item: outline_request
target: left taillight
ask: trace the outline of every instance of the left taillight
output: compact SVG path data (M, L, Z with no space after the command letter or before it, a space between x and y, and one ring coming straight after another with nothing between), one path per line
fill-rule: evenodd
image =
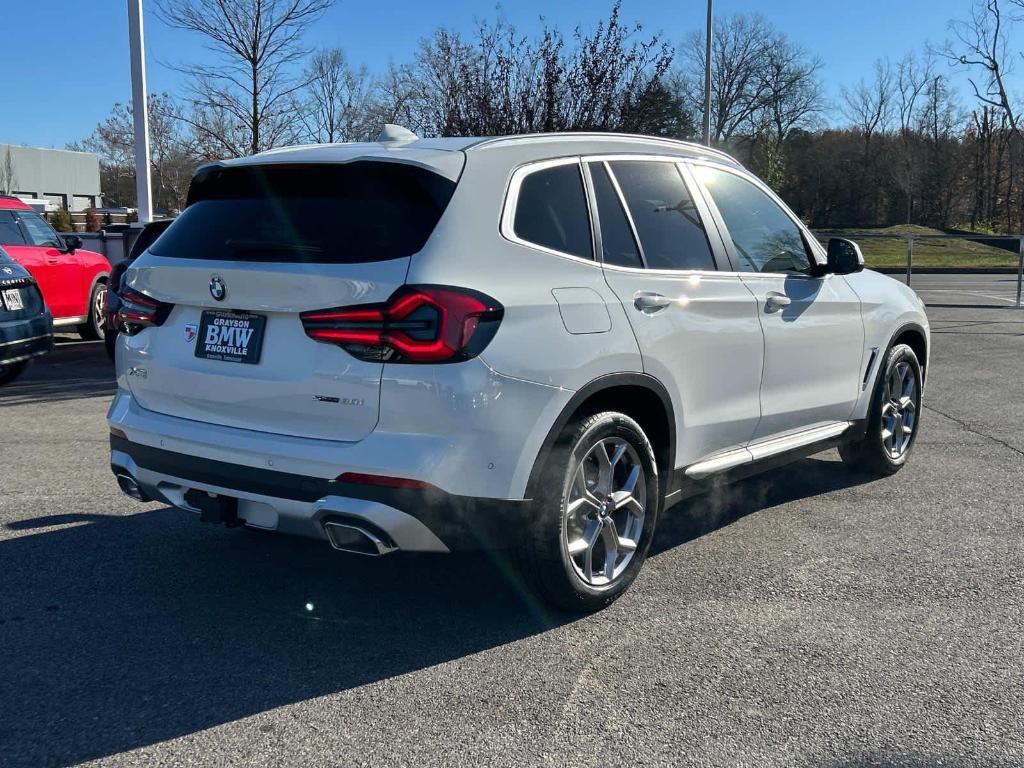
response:
M405 286L394 293L386 302L305 312L301 317L306 334L314 340L337 345L361 360L397 363L441 363L462 361L476 356L486 347L496 332L504 313L502 305L491 297L473 290L446 286Z
M159 301L139 292L129 288L124 288L119 291L120 305L117 314L117 321L120 331L131 336L148 327L162 325L173 308L172 304Z

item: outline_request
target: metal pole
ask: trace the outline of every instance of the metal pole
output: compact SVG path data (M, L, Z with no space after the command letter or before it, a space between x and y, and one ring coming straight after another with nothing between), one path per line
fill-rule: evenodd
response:
M907 241L907 252L906 275L906 284L909 288L911 285L912 265L914 236L908 236Z
M142 0L127 0L128 12L134 135L134 145L138 214L139 224L146 224L152 220L152 209L150 167L150 152L148 130L148 110L144 44Z
M1020 309L1022 306L1022 282L1024 282L1024 237L1020 237L1018 241L1019 249L1018 280L1016 299L1016 308Z
M706 146L711 146L711 94L712 72L712 50L713 28L713 0L707 0L706 41L704 89L704 142Z

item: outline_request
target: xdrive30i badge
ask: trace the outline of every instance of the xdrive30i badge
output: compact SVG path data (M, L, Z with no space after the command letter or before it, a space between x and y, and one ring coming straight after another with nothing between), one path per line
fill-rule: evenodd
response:
M209 287L211 296L218 301L223 301L226 296L226 286L223 279L217 275L211 277Z

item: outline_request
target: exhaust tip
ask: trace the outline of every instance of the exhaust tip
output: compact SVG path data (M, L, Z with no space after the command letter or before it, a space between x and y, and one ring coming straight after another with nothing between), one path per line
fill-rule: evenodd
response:
M355 523L344 523L336 521L329 521L324 524L324 529L333 548L340 551L376 557L386 555L398 550L398 547L381 533L377 533Z
M135 479L125 473L116 473L117 482L123 493L141 502L147 502L151 500L142 490Z

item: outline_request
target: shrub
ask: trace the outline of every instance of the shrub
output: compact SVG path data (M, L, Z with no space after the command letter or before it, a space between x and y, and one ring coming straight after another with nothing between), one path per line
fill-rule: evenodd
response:
M67 209L62 207L54 211L49 214L49 222L54 229L59 232L74 232L71 217Z

